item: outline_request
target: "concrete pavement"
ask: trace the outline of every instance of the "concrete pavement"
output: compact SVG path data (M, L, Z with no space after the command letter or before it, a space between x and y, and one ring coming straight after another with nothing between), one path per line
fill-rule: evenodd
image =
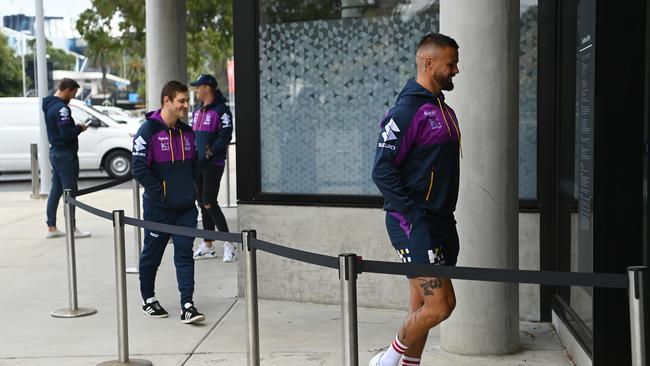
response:
M110 222L77 209L78 226L93 233L92 238L76 240L79 306L96 308L99 313L87 317L71 319L55 319L48 314L53 310L67 306L66 248L64 238L46 240L44 218L45 201L30 200L28 189L23 192L0 192L0 225L3 239L0 248L0 365L92 365L117 358L117 336L112 226ZM149 359L156 365L246 365L246 332L243 299L237 299L237 268L235 264L223 264L220 259L197 261L195 303L208 319L200 325L182 325L178 316L179 307L172 256L174 249L170 246L166 252L157 280L157 297L170 313L170 318L148 319L141 312L137 275L127 275L130 352L131 357ZM260 304L261 365L340 365L340 308L336 306L262 300ZM446 353L439 348L439 331L433 330L422 365L572 365L550 324L522 323L520 335L522 345L520 352L501 357L462 357ZM391 339L405 315L400 311L359 308L360 365L365 365L370 357ZM103 191L80 197L81 201L104 210L125 209L126 215L131 216L131 190L122 188ZM134 240L132 228L127 228L126 237L127 266L133 265ZM232 231L237 230L236 209L224 209ZM59 226L63 228L63 214L59 211Z

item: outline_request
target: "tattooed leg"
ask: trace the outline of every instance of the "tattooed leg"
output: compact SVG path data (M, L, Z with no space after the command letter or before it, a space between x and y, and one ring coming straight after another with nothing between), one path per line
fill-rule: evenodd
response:
M416 351L420 354L424 346L429 330L449 317L455 306L455 296L452 284L450 279L422 277L411 279L411 292L412 308L410 313L404 322L399 334L401 343L408 346L410 351L412 346L418 346L409 355L417 357ZM421 305L415 309L413 309L420 299Z

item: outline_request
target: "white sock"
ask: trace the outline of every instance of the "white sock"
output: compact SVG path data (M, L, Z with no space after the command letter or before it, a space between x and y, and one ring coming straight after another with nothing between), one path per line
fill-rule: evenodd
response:
M406 351L408 347L402 344L398 339L399 335L397 335L393 341L381 358L379 364L381 366L398 366L399 361L401 360L403 355Z
M149 297L151 298L147 298L145 301L145 304L150 304L156 301L157 301L155 297Z
M402 366L419 366L420 364L421 359L419 358L412 357L406 356L402 356Z

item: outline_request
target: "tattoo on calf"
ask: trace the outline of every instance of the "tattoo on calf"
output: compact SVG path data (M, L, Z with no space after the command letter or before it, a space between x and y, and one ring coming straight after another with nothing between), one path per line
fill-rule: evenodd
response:
M434 289L442 288L443 287L443 283L441 279L437 278L432 278L430 279L423 279L419 281L419 285L423 290L423 294L426 296L430 296L434 294Z

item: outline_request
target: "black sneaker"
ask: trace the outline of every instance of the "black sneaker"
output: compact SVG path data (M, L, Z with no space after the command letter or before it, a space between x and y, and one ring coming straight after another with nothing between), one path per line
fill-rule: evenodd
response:
M187 324L204 321L206 317L201 313L190 303L186 303L184 307L181 312L181 323Z
M157 300L150 303L148 303L144 304L142 308L144 314L150 317L157 318L161 318L168 317L168 313L160 304Z

